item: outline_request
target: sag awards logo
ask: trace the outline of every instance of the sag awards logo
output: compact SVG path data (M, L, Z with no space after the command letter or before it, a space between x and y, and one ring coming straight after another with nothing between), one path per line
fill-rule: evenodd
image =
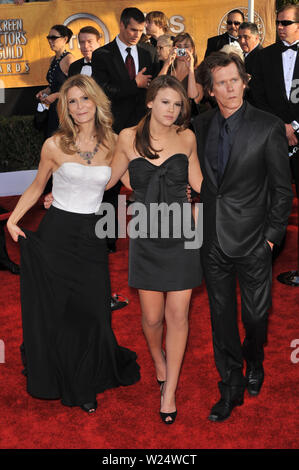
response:
M28 62L24 57L24 51L27 41L26 31L24 29L23 20L20 18L10 19L0 20L0 76L25 74L29 73L30 68Z
M264 23L260 15L256 12L254 12L254 18L253 22L257 25L259 33L260 38L260 42L263 43L265 38L265 34L266 32ZM227 26L226 22L229 11L225 13L225 14L222 18L219 24L218 29L218 33L219 35L225 33L227 30ZM248 21L248 8L244 7L236 7L236 9L240 10L244 14L245 20L246 21Z

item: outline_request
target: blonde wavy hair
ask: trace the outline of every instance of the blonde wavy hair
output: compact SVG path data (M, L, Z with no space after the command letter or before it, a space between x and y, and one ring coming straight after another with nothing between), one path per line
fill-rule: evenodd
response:
M80 130L69 113L67 98L68 91L73 87L77 87L91 100L95 103L96 107L95 120L95 124L97 141L103 144L109 151L106 158L110 157L114 150L115 142L112 129L113 119L109 100L103 91L93 78L82 74L78 74L71 77L66 80L60 89L57 110L59 118L59 128L55 135L60 136L59 145L62 151L68 154L72 154L76 152L75 143Z

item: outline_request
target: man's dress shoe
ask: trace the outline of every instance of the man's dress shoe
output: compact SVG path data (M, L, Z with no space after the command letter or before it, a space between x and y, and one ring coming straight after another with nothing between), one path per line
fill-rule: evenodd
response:
M115 310L123 308L128 305L128 300L124 298L124 300L119 300L120 298L121 297L117 294L113 294L111 297L110 306L111 304L111 310Z
M0 261L0 270L7 270L11 272L13 274L19 275L20 274L20 270L19 265L18 265L9 259L8 259L4 261Z
M246 375L247 385L247 389L250 395L254 396L258 395L261 389L264 379L264 370L262 365L256 366L252 366L254 365L247 364Z
M208 420L216 422L221 422L225 420L230 416L233 409L237 406L241 406L243 403L244 389L241 387L229 386L221 382L218 384L220 390L221 396L220 400L212 407Z

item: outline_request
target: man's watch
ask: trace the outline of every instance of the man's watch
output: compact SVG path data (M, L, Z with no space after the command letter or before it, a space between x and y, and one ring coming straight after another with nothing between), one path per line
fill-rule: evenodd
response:
M294 120L295 121L293 121L290 123L295 133L296 132L299 130L299 124L298 122Z

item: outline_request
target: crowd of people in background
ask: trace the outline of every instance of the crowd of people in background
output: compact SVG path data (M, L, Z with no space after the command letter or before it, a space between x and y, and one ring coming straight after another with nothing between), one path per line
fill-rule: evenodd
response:
M125 185L128 168L140 199L143 190L138 186L137 167L145 182L159 180L167 193L167 179L160 179L173 168L184 173L187 164L198 177L192 188L197 189L205 206L204 237L202 260L204 275L206 279L212 317L215 362L221 379L219 383L220 399L212 409L208 419L218 422L228 418L235 407L243 404L245 388L253 396L259 395L264 379L263 358L267 327L267 314L271 301L271 267L273 247L282 243L292 202L291 180L295 181L298 198L299 164L298 144L299 122L298 102L292 99L294 81L299 78L298 46L299 42L299 5L287 5L278 12L276 24L279 41L265 49L261 45L258 26L245 20L242 10L234 9L228 13L225 33L208 39L203 61L198 63L196 47L191 34L186 31L175 36L170 32L167 18L163 12L154 11L145 15L136 8L126 8L121 15L118 36L103 47L99 43L99 32L92 27L83 27L77 35L83 57L77 61L65 48L73 32L62 25L53 25L47 37L50 47L55 54L51 61L47 79L49 85L36 96L40 102L50 106L54 113L62 90L66 101L68 77L73 77L72 98L65 107L82 100L82 84L78 75L91 76L110 101L114 134L119 136L111 172L116 171L115 184L121 176ZM175 395L187 339L189 302L193 283L181 274L187 272L185 256L180 270L172 269L171 259L166 257L164 266L175 275L170 284L156 268L163 257L160 246L152 246L147 242L131 244L131 286L139 289L143 328L154 363L161 392L161 418L164 423L173 424L176 418ZM235 287L237 276L240 283L246 338L241 346L237 325ZM86 160L98 156L99 146L80 139L80 134L76 141L76 153ZM59 166L68 149L55 144L52 148L60 157L42 170L44 182L48 173ZM21 234L16 224L27 207L23 201L9 223L14 240ZM112 204L116 210L121 185L120 181L104 194L103 200ZM90 400L78 398L74 401L89 412L94 412L97 406L93 389ZM188 263L196 285L200 284L200 270L194 257ZM54 135L59 126L57 116L48 122L46 137ZM138 367L131 355L133 371L128 383L138 381ZM163 320L167 322L166 352L162 349ZM237 139L244 167L240 167L234 144ZM191 128L195 133L203 183L200 168L194 158L195 138ZM288 161L288 146L294 150L290 169ZM110 243L111 252L116 250L117 235ZM173 252L180 259L182 248L177 245ZM175 183L188 183L186 176L177 182L174 178ZM148 160L150 166L143 167L140 163ZM167 293L165 304L160 291ZM161 165L155 165L154 160L160 158ZM162 114L168 105L168 117ZM174 115L180 124L178 133ZM76 124L85 132L89 128ZM154 267L148 260L157 260ZM48 148L48 160L53 159ZM190 122L186 117L190 108ZM246 361L246 375L242 373Z

